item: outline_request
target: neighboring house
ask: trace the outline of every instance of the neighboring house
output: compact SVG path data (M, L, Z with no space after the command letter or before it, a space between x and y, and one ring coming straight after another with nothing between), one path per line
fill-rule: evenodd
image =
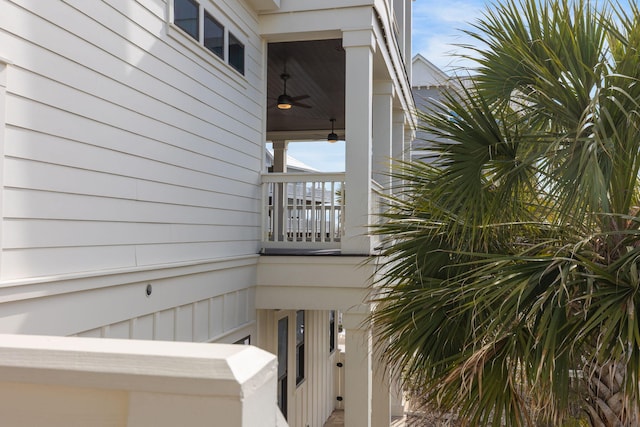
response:
M376 238L366 234L377 208L376 189L388 187L389 158L405 153L416 129L410 82L411 0L337 0L326 2L291 0L0 0L0 220L0 333L174 341L252 344L277 355L277 402L291 427L321 427L335 408L344 407L346 426L388 426L393 404L388 370L373 354L367 302L375 267L363 263L375 252ZM346 143L345 174L292 173L286 166L287 141L324 139L335 124L335 131ZM313 219L285 226L289 213L285 199ZM335 343L338 313L347 337L343 361ZM273 173L268 173L265 158L267 140L274 144ZM275 106L277 99L294 103L287 111Z
M443 94L453 90L450 79L446 74L420 54L416 54L412 60L412 90L417 110L424 112L428 110L430 104L439 101L443 99ZM424 141L435 138L435 136L423 131L419 130L416 133L416 137L411 146L411 159L419 159L428 153L428 144Z

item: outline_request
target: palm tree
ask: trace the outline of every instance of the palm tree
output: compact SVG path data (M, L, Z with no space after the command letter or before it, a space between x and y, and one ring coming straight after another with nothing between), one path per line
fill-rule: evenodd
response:
M559 0L508 0L487 10L469 34L482 44L469 57L477 63L471 78L459 82L458 91L419 116L425 131L434 136L424 161L402 163L395 177L404 184L389 200L383 223L373 227L384 239L373 320L377 325L379 347L389 363L400 368L405 385L444 409L454 409L471 425L560 425L576 391L593 426L637 426L640 391L640 119L640 12L634 2L625 8L618 3Z

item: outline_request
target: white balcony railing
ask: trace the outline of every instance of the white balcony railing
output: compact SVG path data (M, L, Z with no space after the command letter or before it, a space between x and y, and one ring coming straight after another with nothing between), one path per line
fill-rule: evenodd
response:
M263 235L263 248L313 249L335 249L340 248L341 239L344 234L345 204L345 173L270 173L262 175L264 208Z

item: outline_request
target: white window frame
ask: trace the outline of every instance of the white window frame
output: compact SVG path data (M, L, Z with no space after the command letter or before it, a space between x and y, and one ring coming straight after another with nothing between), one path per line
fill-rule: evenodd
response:
M198 5L199 22L198 25L198 40L196 40L182 29L174 24L174 0L169 0L167 3L168 10L167 17L167 35L179 42L185 47L215 67L240 83L246 83L247 65L247 55L248 37L246 32L234 25L227 15L209 1L195 0ZM204 22L205 10L224 27L224 58L221 58L204 46ZM229 53L229 34L230 32L244 45L244 73L240 73L237 69L228 63ZM202 4L206 1L207 6Z

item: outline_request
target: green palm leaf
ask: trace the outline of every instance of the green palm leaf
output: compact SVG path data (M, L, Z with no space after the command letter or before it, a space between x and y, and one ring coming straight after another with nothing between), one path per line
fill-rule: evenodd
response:
M633 425L638 421L640 365L640 266L639 170L640 166L640 11L634 3L627 10L616 3L560 0L505 1L488 10L468 34L483 45L471 48L477 65L472 78L459 80L456 90L418 114L422 130L431 135L424 161L400 163L393 178L404 185L388 198L383 220L372 229L384 239L372 319L377 325L381 354L400 371L406 386L446 409L456 409L470 425L533 425L541 421L558 425L568 412L569 398L580 377L597 386L585 389L585 408L595 426L600 419L607 425ZM600 407L606 365L622 377L620 410L612 415Z

